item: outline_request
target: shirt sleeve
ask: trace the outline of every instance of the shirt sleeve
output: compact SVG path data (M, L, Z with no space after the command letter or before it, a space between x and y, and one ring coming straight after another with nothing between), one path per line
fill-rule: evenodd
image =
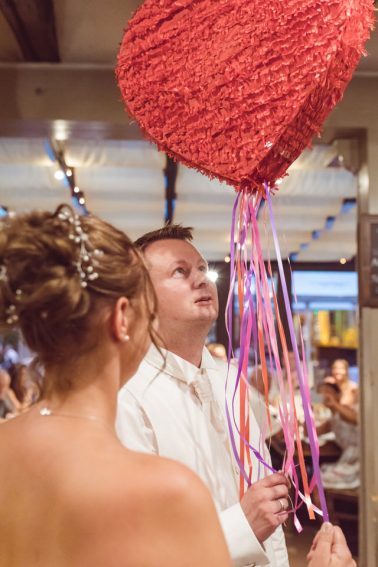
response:
M158 454L158 444L151 424L146 414L133 394L124 388L118 395L118 403L116 421L116 429L117 435L123 445L129 449L145 453Z
M279 526L275 531L270 538L273 547L275 552L276 567L290 567L288 555L285 538L282 526Z
M285 538L282 526L279 526L269 538L264 543L269 551L269 556L273 555L270 560L272 565L274 561L274 567L289 567L289 561ZM252 410L250 417L251 431L258 432L258 426L255 420L255 417ZM271 459L269 451L265 443L264 459L265 458L268 464L271 464ZM245 517L245 519L249 528L249 525ZM241 508L240 509L242 514L244 514ZM260 564L264 566L264 563Z
M261 566L269 564L269 559L264 549L254 534L245 516L239 503L223 511L218 512L223 531L233 563L234 567L253 567L257 565ZM279 563L279 567L286 565L283 563Z

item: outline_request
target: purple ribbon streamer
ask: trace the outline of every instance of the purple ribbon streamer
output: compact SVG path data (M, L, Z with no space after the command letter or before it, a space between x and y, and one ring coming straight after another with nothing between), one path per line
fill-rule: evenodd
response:
M264 183L272 230L273 238L274 242L284 298L285 307L289 328L292 347L294 352L298 375L298 381L300 389L310 445L311 452L314 469L314 475L318 487L319 495L324 521L329 521L329 517L323 485L321 479L318 455L316 435L314 431L314 425L308 405L309 400L306 399L306 393L303 376L296 339L290 304L279 246L278 239L271 201L268 183Z

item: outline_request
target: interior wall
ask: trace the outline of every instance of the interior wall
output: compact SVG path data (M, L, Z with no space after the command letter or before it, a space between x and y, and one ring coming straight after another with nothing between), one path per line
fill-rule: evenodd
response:
M378 437L378 413L375 409L378 405L378 354L377 347L378 309L364 307L360 312L360 348L359 353L361 396L361 450L362 454L360 504L360 556L359 566L364 567L376 567L378 554L378 454L373 444ZM346 94L343 101L332 114L328 122L332 127L366 128L366 162L368 177L368 184L361 183L359 189L359 213L378 214L378 113L377 109L378 93L378 77L365 77L353 81Z

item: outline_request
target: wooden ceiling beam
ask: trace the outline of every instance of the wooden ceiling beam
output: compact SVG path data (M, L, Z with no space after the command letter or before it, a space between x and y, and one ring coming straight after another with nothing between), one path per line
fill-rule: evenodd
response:
M56 32L55 19L53 0L0 0L0 9L12 30L18 43L24 58L28 62L60 62L60 58Z

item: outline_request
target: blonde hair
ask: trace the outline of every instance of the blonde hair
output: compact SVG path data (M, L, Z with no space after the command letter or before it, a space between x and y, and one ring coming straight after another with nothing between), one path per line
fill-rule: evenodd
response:
M128 237L122 232L95 216L80 217L76 222L85 235L87 249L100 251L101 255L96 262L96 279L86 281L84 286L78 265L82 259L80 246L72 235L72 228L60 211L68 209L74 218L74 212L66 205L61 205L54 213L36 211L9 219L2 228L0 235L0 264L1 268L0 289L0 324L4 326L15 323L20 329L29 348L36 353L42 365L62 363L68 358L79 356L95 347L101 339L98 318L101 306L115 303L119 297L125 296L132 302L144 297L150 319L149 333L153 339L152 323L156 312L156 298L147 269L140 254Z

